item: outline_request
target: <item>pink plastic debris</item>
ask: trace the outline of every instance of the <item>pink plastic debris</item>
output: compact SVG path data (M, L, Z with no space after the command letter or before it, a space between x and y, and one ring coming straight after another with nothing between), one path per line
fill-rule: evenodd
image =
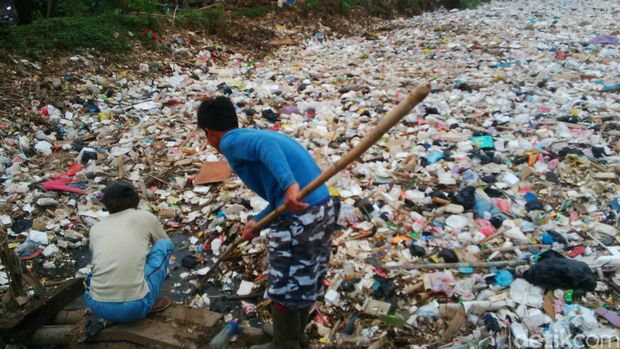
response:
M43 189L47 190L51 190L76 193L83 195L87 193L83 190L73 186L67 185L72 182L72 178L60 178L58 179L54 179L46 181L42 185Z
M490 221L483 219L477 219L476 221L479 227L480 232L485 236L489 236L495 233L495 229L491 223Z

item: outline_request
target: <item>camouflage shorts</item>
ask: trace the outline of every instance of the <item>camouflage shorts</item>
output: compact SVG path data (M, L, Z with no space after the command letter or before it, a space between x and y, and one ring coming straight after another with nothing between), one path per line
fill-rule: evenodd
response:
M332 239L332 230L336 217L336 210L331 199L327 202L312 207L298 215L287 216L277 219L271 226L269 234L269 267L268 274L269 282L265 297L292 309L301 309L311 306L323 293L323 281L327 273Z

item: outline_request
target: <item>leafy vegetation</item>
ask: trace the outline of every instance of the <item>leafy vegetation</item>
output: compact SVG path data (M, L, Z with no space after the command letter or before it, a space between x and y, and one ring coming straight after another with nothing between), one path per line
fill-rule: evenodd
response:
M146 35L149 30L155 30L171 23L175 1L155 0L16 0L21 2L21 11L29 11L27 18L33 18L32 23L23 25L0 25L0 48L13 52L34 55L55 50L70 50L78 48L95 48L102 51L119 52L127 49L131 38L128 32L133 32L137 38L153 43L152 36ZM388 16L396 14L415 14L441 6L452 8L458 7L465 8L475 7L488 0L308 0L298 5L307 16L314 11L335 11L344 15L358 8L375 15ZM251 6L247 7L247 1L222 1L219 6L200 9L186 7L178 9L175 15L175 26L191 30L207 31L212 34L224 33L232 21L242 17L254 19L262 17L274 10L275 2L253 1Z
M224 28L226 12L224 6L220 6L204 10L186 10L177 14L175 25L179 27L191 30L200 30L212 33L220 32L226 28Z
M264 16L272 10L272 8L265 6L256 6L258 7L240 8L232 11L232 17L235 18L241 17L254 18L259 18Z
M31 56L55 50L69 50L77 48L96 48L103 51L118 52L128 48L129 31L135 32L136 36L140 36L145 29L150 28L157 29L159 25L155 17L148 15L118 15L109 13L95 17L89 16L78 16L51 18L47 20L35 20L32 24L5 27L0 30L0 47L13 52L20 52Z
M63 51L84 48L94 48L98 50L112 52L120 52L128 49L131 38L130 32L137 38L150 45L154 45L153 36L149 32L157 32L163 27L171 23L172 15L145 11L126 14L119 11L107 11L102 14L95 16L81 14L77 15L44 19L35 19L32 23L24 25L8 25L0 26L0 47L8 51L33 56L46 53L55 50ZM200 30L214 33L223 30L225 11L223 7L214 7L206 10L190 9L178 13L175 17L175 26L191 30Z
M483 0L460 0L460 5L459 7L464 9L467 8L475 8L481 5L485 2L488 2L488 0L487 1Z

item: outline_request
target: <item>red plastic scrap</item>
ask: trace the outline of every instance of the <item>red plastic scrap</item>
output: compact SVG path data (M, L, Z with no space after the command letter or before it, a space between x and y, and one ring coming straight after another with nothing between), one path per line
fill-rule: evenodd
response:
M493 235L496 231L494 227L490 221L483 219L477 219L476 221L479 227L481 233L487 237Z
M31 260L41 255L44 249L42 248L37 248L30 254L25 256L21 256L18 258L22 261Z
M47 181L42 184L43 189L75 193L83 195L87 193L83 190L73 186L67 185L72 182L72 178L59 178L57 179L52 179Z
M568 253L566 255L571 258L575 258L575 257L579 256L585 252L585 247L582 245L578 245L573 247L572 247Z
M383 278L387 278L387 273L383 270L378 268L374 268L373 270L375 273Z
M278 123L275 124L267 128L270 130L273 131L279 131L281 129L281 125Z
M164 102L164 106L169 106L167 107L178 105L183 103L183 101L181 99L177 98L170 98Z
M263 280L267 279L268 275L268 273L266 272L264 272L260 274L254 279L254 283L258 283L262 281Z
M67 171L60 174L59 177L72 177L83 168L79 163L75 163L75 161L73 164L72 162Z

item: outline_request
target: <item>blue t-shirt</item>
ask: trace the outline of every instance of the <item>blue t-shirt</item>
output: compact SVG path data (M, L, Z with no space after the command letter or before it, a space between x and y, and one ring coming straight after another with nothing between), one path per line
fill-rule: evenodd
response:
M289 136L274 131L241 128L228 131L222 138L220 144L220 150L239 177L250 189L269 202L269 206L253 218L258 221L284 202L286 190L293 184L297 182L301 190L320 174L320 169L305 148ZM322 185L307 196L303 201L312 206L325 201L329 196L329 192L326 186Z

